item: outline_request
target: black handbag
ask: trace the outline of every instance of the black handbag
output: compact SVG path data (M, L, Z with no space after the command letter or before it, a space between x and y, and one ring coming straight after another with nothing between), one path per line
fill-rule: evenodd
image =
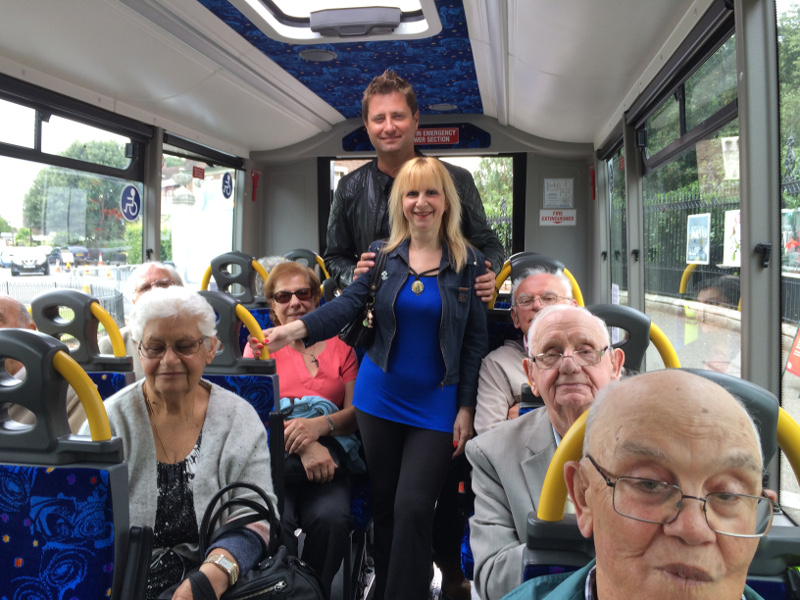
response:
M370 346L374 340L375 332L373 325L374 317L374 307L376 294L382 282L381 274L384 270L386 259L386 253L379 249L370 278L369 293L365 305L354 320L343 328L338 335L340 339L353 348Z
M269 522L270 532L270 540L266 558L241 578L221 596L222 600L282 600L286 599L299 600L328 600L327 593L319 577L312 568L298 558L290 555L282 543L282 529L271 500L261 488L253 484L245 482L237 482L226 486L214 495L207 508L200 526L200 556L205 556L206 549L213 546L214 540L224 533L247 524L265 520ZM246 498L235 498L223 503L214 511L215 506L225 492L238 487L248 488L259 494L266 506ZM237 506L248 507L257 514L238 518L220 527L211 535L215 525L220 519L224 511Z

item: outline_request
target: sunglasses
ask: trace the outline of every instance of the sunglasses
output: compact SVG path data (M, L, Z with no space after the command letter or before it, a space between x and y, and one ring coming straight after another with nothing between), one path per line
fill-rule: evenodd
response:
M273 298L277 303L282 304L288 303L294 294L300 301L309 301L312 297L312 290L308 287L304 287L296 290L292 292L288 291L279 291L274 294Z

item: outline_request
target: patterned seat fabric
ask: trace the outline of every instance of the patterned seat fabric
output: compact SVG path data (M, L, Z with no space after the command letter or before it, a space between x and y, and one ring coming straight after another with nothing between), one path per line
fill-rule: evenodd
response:
M49 600L98 599L110 597L115 566L113 512L108 472L94 468L63 467L55 468L0 465L0 598L19 600Z

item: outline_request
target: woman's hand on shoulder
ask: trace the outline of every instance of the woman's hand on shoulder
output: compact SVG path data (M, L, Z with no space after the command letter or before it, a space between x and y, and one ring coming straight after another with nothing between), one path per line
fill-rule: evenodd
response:
M453 441L454 451L452 456L454 458L464 453L467 441L473 437L475 432L473 427L475 410L473 407L460 407L454 423L453 436Z
M331 481L334 476L336 465L331 456L330 452L323 446L317 442L315 442L299 453L301 461L305 469L308 479L315 483L326 483Z
M366 273L375 265L374 260L377 253L371 252L362 253L360 260L358 261L354 270L353 281L355 281L360 274Z
M491 270L491 263L485 260L486 272L475 279L474 288L476 296L486 303L490 302L493 296L495 290L496 280L495 274Z

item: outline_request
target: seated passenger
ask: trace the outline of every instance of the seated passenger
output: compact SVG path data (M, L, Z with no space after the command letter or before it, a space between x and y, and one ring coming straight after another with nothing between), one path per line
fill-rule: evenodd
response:
M511 600L591 598L601 600L617 598L739 600L761 598L744 583L760 537L770 529L775 494L762 488L763 465L758 432L746 410L724 388L699 376L672 369L637 375L604 390L590 409L580 462L567 462L564 472L580 530L585 537L593 536L597 559L573 574L550 575L527 582L505 598Z
M603 321L584 308L559 305L543 308L528 330L528 350L530 358L525 358L524 365L534 393L543 398L545 405L476 437L467 444L467 456L473 468L472 486L475 493L475 516L470 520L471 545L475 561L475 584L482 600L497 600L521 583L522 561L526 538L528 513L536 509L545 475L558 443L575 420L589 407L598 391L612 381L619 379L625 353L611 347L608 331Z
M285 544L291 553L298 555L298 541L294 531L301 527L306 535L302 557L320 576L329 593L332 581L349 546L349 534L352 524L350 509L350 483L347 477L334 477L337 466L329 448L336 454L342 448L327 445L328 436L351 435L357 428L355 412L352 402L358 365L354 350L336 336L305 347L299 339L269 355L275 359L280 382L280 395L287 398L321 397L332 403L334 412L313 418L293 418L285 422L285 446L287 453L299 455L308 478L307 482L287 482L282 520ZM315 310L321 298L320 282L313 270L297 262L283 262L273 267L264 286L264 293L270 304L270 315L275 326L290 323ZM243 356L253 356L253 351L248 343Z
M199 525L211 497L224 486L237 481L252 482L267 491L274 503L266 431L253 407L243 399L201 379L204 368L214 359L217 342L214 310L200 295L179 286L154 290L138 299L131 318L131 337L137 341L145 379L137 381L105 401L112 434L122 437L129 475L130 524L151 526L154 531L154 547L147 585L147 599L152 599L182 581L172 598L192 598L189 581L184 578L194 568L208 578L218 598L240 576L257 564L268 539L268 525L263 521L224 533L202 557L198 554ZM240 487L223 498L242 497L260 501L255 493ZM229 516L230 520L250 512L238 507ZM88 422L80 432L89 433Z
M483 359L480 371L475 420L475 431L480 434L507 420L518 417L522 384L527 383L527 376L523 368L523 361L527 356L524 340L530 325L537 313L545 307L556 304L566 304L577 305L573 298L571 281L560 271L552 273L541 267L525 270L522 276L513 282L511 290L512 306L510 311L514 326L523 332L523 340L506 340L502 346L492 351Z
M24 304L20 302L11 296L0 294L0 328L24 328L36 330L36 325L32 322L30 314ZM76 433L87 418L85 412L76 392L70 385L67 391L67 416L71 431ZM31 411L19 405L13 405L8 409L8 414L11 419L19 423L31 425L36 422L34 415ZM12 359L5 359L4 363L6 371L14 377L20 380L24 379L26 375L25 367L19 362Z
M143 294L155 288L162 288L172 286L184 286L183 281L180 275L173 266L157 262L146 262L133 269L126 283L126 296L134 305ZM143 367L139 357L137 342L132 338L130 327L126 326L120 329L126 349L126 355L133 358L134 373L137 381L144 377ZM100 352L106 354L113 354L113 348L110 338L104 337L97 340Z

